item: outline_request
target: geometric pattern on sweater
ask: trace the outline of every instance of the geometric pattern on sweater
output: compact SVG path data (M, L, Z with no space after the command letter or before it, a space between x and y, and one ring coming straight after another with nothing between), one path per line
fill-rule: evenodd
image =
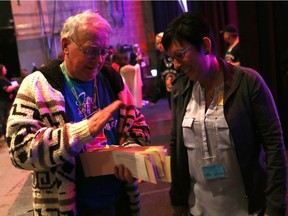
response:
M58 85L64 82L59 65L52 70L47 70L47 76L39 72L35 72L24 79L19 89L9 116L7 123L8 129L6 134L10 157L12 162L16 167L27 170L32 170L32 184L34 215L77 215L75 200L76 191L75 178L75 155L78 154L85 144L92 140L89 130L87 120L72 124L67 121L65 110L65 101ZM150 141L150 131L145 121L143 116L135 107L133 97L125 84L117 96L123 103L119 111L119 120L118 135L120 144L128 140L138 143L141 145L147 145ZM140 210L139 193L137 181L132 184L126 184L127 189L127 193L130 199L130 208L134 215L140 215Z

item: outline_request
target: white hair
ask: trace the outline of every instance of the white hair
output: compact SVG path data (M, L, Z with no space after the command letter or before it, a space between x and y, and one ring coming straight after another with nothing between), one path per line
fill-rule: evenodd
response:
M65 22L61 33L61 39L65 37L70 38L75 38L76 35L77 37L78 29L79 27L84 25L91 26L100 31L108 32L107 33L109 36L112 30L110 25L106 19L105 19L98 13L90 11L85 11L77 14L68 18Z
M164 33L165 32L161 32L157 34L156 37L157 38L161 38L162 40Z

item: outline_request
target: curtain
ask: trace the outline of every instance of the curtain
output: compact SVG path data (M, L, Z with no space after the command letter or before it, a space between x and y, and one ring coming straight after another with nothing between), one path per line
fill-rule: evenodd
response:
M240 56L242 65L255 69L261 74L269 87L275 100L282 124L286 146L288 148L288 55L288 2L284 1L187 1L189 11L200 13L207 17L210 23L215 36L216 45L218 48L218 53L221 57L226 49L220 30L221 30L228 24L233 24L238 25L241 45ZM153 2L153 8L156 32L164 31L168 23L177 16L182 13L177 1L167 2L162 1L158 2Z
M215 37L216 45L218 48L218 52L221 57L226 49L224 44L222 36L219 32L229 23L237 24L236 4L235 1L187 1L188 10L191 12L199 13L206 17L210 23ZM169 23L175 18L183 12L178 2L179 1L152 1L152 5L154 18L155 34L159 32L164 31Z
M287 82L288 76L286 72L288 69L288 12L288 2L275 1L251 2L239 2L237 4L237 9L239 30L241 45L241 61L244 65L257 70L263 77L270 89L274 97L280 117L283 129L286 146L287 148L288 136L288 93Z
M182 11L178 1L152 1L152 4L154 21L155 35L160 32L166 31L165 30L166 28L169 23L175 18L182 13Z

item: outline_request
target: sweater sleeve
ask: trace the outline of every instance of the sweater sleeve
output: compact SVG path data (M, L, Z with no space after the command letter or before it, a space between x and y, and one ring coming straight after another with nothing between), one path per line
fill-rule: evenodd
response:
M89 132L87 120L76 123L66 123L65 102L62 94L53 88L47 81L42 74L37 71L25 78L21 86L11 109L7 124L7 134L6 134L10 157L15 167L30 170L40 170L50 168L62 164L67 161L73 161L75 154L79 153L85 144L93 139Z
M124 83L124 88L118 95L119 99L124 103L120 109L119 129L120 137L120 144L123 144L124 142L131 141L132 143L136 143L140 145L148 145L150 142L150 129L145 120L144 116L135 106L134 100L132 95L128 89L127 85L125 84Z

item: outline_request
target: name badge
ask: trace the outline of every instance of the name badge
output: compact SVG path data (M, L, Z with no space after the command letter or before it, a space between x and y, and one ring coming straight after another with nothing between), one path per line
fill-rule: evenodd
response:
M223 164L212 164L214 165L203 166L202 168L202 172L205 180L208 180L222 178L226 177L225 170Z

